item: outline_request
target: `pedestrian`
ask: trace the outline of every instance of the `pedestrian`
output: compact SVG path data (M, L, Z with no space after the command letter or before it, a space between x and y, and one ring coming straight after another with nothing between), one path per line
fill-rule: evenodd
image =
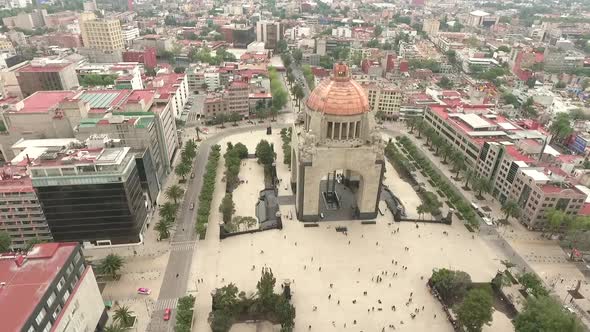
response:
M358 269L358 272L360 272L360 266Z
M340 304L340 300L338 300L337 302L338 306Z
M311 325L309 325L308 328L308 330L311 330Z
M329 294L328 298L330 301L331 297L331 294Z
M413 296L413 292L411 292L410 295L411 298Z
M322 269L320 266L319 269L320 273Z
M424 308L426 307L422 306L422 311L424 311Z

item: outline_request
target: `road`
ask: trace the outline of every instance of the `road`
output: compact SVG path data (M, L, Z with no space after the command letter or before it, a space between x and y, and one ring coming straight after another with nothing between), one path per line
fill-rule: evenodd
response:
M153 332L172 331L175 323L175 309L179 298L187 295L189 277L194 253L196 249L197 235L195 229L196 214L198 209L198 203L197 199L202 187L203 177L211 146L216 144L225 137L253 130L258 130L266 128L268 124L246 126L226 129L209 137L198 145L198 151L193 164L194 179L189 179L184 199L181 204L175 232L170 243L170 253L158 299L153 309L147 331ZM167 322L162 319L166 307L173 310L171 319ZM277 125L276 122L272 127L283 127L288 124ZM195 203L193 211L189 208L191 203ZM187 126L186 130L195 130Z

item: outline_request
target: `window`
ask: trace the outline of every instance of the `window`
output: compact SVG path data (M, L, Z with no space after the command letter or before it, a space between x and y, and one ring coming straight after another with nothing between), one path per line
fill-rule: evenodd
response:
M70 292L67 288L66 290L63 297L63 302L65 303L68 299L70 295Z
M84 270L85 266L83 264L81 265L80 266L78 270L78 273L81 274Z
M46 315L46 311L45 308L42 308L39 312L35 320L38 326L42 322Z
M48 321L48 322L44 329L43 328L43 332L49 332L51 329L52 325L50 321Z
M35 328L32 326L31 325L27 331L28 332L35 332Z
M46 303L47 303L48 308L49 307L51 307L54 302L56 298L56 296L55 292L52 292Z
M59 290L60 292L63 287L65 283L65 278L62 276L60 280L57 285L58 292Z

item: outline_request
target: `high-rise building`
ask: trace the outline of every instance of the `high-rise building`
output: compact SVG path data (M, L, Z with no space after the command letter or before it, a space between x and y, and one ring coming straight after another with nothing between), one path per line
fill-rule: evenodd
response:
M399 116L401 104L402 104L402 92L399 88L390 86L380 86L372 84L364 87L367 92L370 108L375 114L378 112L383 112L383 117L390 118L390 119Z
M93 19L91 17L86 17L80 16L80 28L84 47L92 49L97 49L105 51L124 50L124 43L120 21L116 19Z
M32 182L42 206L54 239L58 241L77 241L100 245L140 242L147 215L146 203L143 196L135 158L129 147L121 148L49 149L32 161L29 167Z
M0 230L6 232L10 235L12 242L11 248L18 249L24 248L29 241L36 239L44 241L51 241L52 237L39 201L30 179L24 167L15 167L5 166L0 171Z
M27 332L38 331L48 332L85 331L101 331L104 327L108 318L92 267L86 264L80 245L76 243L45 243L36 245L25 255L4 254L0 260L0 279L2 283L0 295L0 320L2 324L2 331L23 331Z
M258 21L256 25L256 40L259 42L265 42L265 49L276 49L278 46L278 42L283 39L284 33L284 27L282 23L274 21Z
M53 60L42 58L44 59L34 59L27 65L21 67L16 70L15 74L23 96L26 97L38 91L61 90L68 90L76 88L80 85L75 71L75 64L64 60Z

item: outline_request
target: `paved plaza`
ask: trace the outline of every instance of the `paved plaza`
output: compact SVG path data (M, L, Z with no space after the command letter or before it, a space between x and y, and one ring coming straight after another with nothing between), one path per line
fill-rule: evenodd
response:
M302 223L284 217L284 229L218 240L218 222L221 218L217 208L223 194L223 186L219 186L216 191L206 240L200 241L192 266L192 284L197 288L196 321L194 331L209 331L207 319L211 306L211 291L232 282L248 294L254 291L263 266L271 267L276 278L278 292L283 279L292 281L293 301L297 312L296 331L312 330L321 331L351 329L355 331L378 331L393 325L397 330L416 331L452 331L452 327L445 318L441 306L428 291L426 282L433 269L443 267L467 271L475 282L488 282L502 266L499 258L478 236L474 237L458 222L451 226L433 224L394 223L390 212L378 217L376 225L361 225L359 221L326 222L315 228L304 228ZM262 169L252 159L241 168L240 178L249 181L233 193L239 215L253 215L254 210L241 202L252 201L251 190L257 194L260 189L250 185L256 183L262 184ZM266 139L275 145L277 160L282 161L281 138L276 131L269 137L263 130L229 137L222 141L222 146L228 141L244 143L252 153L259 139ZM403 182L388 162L386 183L399 195L411 211L420 202L415 193L407 183ZM279 178L283 179L279 195L292 195L291 191L284 185L289 179L287 166L278 162ZM268 326L259 328L236 326L233 331L273 330ZM497 323L504 327L512 325L501 313L496 313ZM282 215L294 214L294 206L281 206ZM335 231L336 226L348 227L347 235ZM416 309L421 310L414 320L410 316ZM223 166L220 162L219 179L223 173Z

